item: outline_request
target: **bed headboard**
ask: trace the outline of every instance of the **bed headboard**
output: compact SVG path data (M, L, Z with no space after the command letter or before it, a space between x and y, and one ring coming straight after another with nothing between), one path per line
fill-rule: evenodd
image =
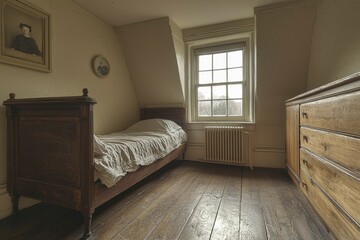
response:
M165 107L163 108L142 108L140 114L141 112L140 116L141 120L157 118L160 118L174 121L176 123L180 126L185 130L186 130L186 108L180 107Z

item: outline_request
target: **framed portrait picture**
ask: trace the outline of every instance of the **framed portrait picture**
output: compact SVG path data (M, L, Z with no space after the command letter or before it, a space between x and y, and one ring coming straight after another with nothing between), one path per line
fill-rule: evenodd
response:
M109 73L110 69L110 65L106 58L102 57L104 56L99 55L99 56L94 57L92 63L93 70L96 75L100 77L106 77Z
M1 0L0 31L1 43L0 62L4 63L46 72L51 72L50 23L50 15L32 4L21 0Z

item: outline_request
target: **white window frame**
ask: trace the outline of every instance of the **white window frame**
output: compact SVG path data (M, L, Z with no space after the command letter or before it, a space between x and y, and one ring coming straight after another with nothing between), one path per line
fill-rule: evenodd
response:
M253 107L254 103L253 96L254 83L253 78L253 35L251 31L247 33L237 34L229 36L198 40L188 43L188 79L187 103L189 111L189 121L192 122L254 122L254 114ZM198 49L210 48L216 48L224 46L224 50L226 51L226 46L232 44L236 44L238 43L244 45L244 49L243 68L244 72L243 87L243 116L207 117L197 116L197 90L196 86L198 81L197 55L196 53Z

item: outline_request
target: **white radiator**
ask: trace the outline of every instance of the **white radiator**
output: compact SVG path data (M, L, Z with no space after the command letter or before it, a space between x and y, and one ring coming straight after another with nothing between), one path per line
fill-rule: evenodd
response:
M243 127L237 126L206 126L205 129L205 160L213 162L231 164L245 164L243 153Z

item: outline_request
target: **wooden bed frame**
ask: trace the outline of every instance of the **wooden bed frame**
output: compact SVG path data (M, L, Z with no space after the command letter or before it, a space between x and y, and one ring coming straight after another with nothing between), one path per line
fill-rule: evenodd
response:
M91 219L95 208L127 189L167 164L176 159L185 152L186 144L183 144L168 155L150 165L141 167L136 171L125 176L114 186L109 188L99 182L94 182L93 137L93 106L97 102L88 96L88 90L83 88L83 95L76 97L58 97L15 99L15 94L11 93L9 99L5 101L7 122L7 188L13 202L13 214L18 213L18 202L20 195L29 197L82 212L84 219L84 239L91 235ZM141 119L160 118L172 120L185 129L186 108L147 108L141 110Z

